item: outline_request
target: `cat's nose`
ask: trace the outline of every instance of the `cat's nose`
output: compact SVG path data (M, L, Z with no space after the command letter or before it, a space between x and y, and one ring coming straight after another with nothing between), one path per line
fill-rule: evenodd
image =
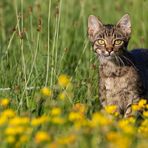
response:
M109 52L109 54L113 51L113 47L109 47L105 49Z

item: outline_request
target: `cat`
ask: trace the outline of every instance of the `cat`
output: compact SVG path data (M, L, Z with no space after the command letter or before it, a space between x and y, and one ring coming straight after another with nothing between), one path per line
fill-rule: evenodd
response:
M132 110L132 105L138 103L141 98L148 99L148 50L144 49L135 49L131 51L127 50L128 43L130 39L131 35L131 26L130 15L126 14L114 25L108 24L104 24L96 17L91 14L88 18L88 37L99 60L99 98L102 106L105 107L108 105L116 105L118 113L124 117L128 117L132 116L133 111Z

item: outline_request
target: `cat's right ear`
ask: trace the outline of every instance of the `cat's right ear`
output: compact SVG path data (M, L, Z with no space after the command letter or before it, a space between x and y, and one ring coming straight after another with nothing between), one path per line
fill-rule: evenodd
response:
M100 28L103 26L102 22L98 20L98 18L92 15L91 14L88 18L88 36L90 41L93 42L94 41L94 37L97 32L99 32Z
M129 38L131 34L131 25L130 16L127 14L125 14L118 22L116 25L118 27L119 27L122 32L126 34L125 35Z

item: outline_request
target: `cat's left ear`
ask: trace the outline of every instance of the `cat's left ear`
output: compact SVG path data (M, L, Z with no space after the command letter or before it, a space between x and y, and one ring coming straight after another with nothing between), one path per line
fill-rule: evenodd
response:
M123 33L126 33L124 34L128 37L130 37L131 33L131 25L130 16L127 14L126 14L118 21L119 22L115 25L120 28Z

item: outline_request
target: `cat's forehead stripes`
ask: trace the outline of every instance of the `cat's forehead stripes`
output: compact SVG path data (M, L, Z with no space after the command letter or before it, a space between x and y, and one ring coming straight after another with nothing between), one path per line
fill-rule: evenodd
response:
M96 34L96 38L104 38L108 37L119 38L124 38L124 37L123 33L119 30L118 29L116 26L109 24L106 25L105 24L101 31L97 32Z

